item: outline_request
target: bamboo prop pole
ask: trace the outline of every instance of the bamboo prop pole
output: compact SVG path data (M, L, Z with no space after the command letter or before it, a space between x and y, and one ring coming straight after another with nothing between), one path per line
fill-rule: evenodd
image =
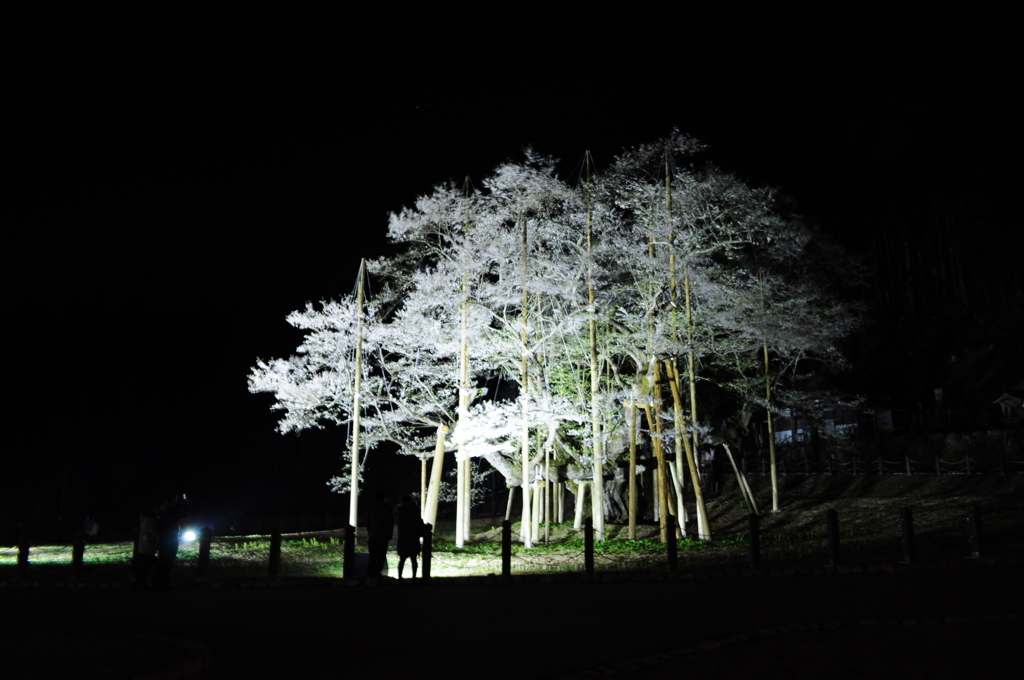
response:
M364 302L365 259L361 259L358 276L357 297L357 321L352 416L351 469L349 518L349 525L357 526L359 481L359 472L361 397L362 357L362 321Z
M592 506L592 514L595 524L596 540L601 541L605 539L603 467L604 447L600 406L600 376L597 349L596 297L592 262L590 258L593 244L592 213L590 203L590 152L586 152L586 197L587 201L586 224L587 229L589 329L589 355L591 386L591 422L593 438L593 451L592 474L594 481L591 498Z
M728 444L723 443L723 447L726 453L735 475L742 495L751 513L758 515L760 514L746 481L745 477L741 472L737 466Z
M668 463L667 467L672 483L668 496L672 512L679 520L674 527L678 538L685 538L686 535L685 530L686 512L683 491L680 484L680 480L673 463Z
M685 418L678 418L676 424L682 435L682 441L694 491L698 526L698 536L703 540L711 540L711 531L698 470L694 454L694 448L686 434ZM670 383L674 400L681 403L678 371L674 363L670 363L666 366L672 373L672 379Z
M531 509L532 505L529 468L530 458L529 426L528 417L529 373L528 328L527 324L528 308L527 284L528 262L528 223L524 216L522 227L522 286L521 367L520 392L522 425L521 430L522 504L521 537L525 548L532 548L531 531L532 524Z
M779 512L780 510L777 474L777 467L774 428L771 406L771 390L768 348L766 338L763 342L763 351L765 378L768 434L772 493L772 512ZM759 271L759 280L762 306L762 310L766 311L765 306L764 283L763 271Z
M691 421L693 428L691 435L693 439L692 445L694 449L699 449L696 389L693 320L692 315L691 290L689 270L688 265L684 269L684 283L688 341L689 345L688 353L689 384L691 412Z
M464 517L465 509L463 495L465 484L465 468L462 460L456 459L456 511L455 534L455 543L457 547L463 547L465 544L464 527Z
M667 528L665 520L665 510L667 506L667 490L665 482L666 474L665 458L661 433L661 426L657 401L656 399L653 409L650 405L645 404L644 408L647 414L648 421L651 425L653 432L652 441L656 458L657 470L656 496L660 510L659 517L659 533L662 543L667 540ZM654 381L656 386L660 375L655 362L654 367Z
M582 529L584 508L585 490L586 489L585 482L579 480L577 490L575 508L574 530L578 530Z
M542 492L538 484L538 488L532 491L532 501L533 505L532 512L532 520L530 536L532 542L536 543L539 542L540 532L539 524L540 520Z
M661 509L660 494L655 493L653 499L653 517L655 522L660 522L661 518ZM660 488L658 471L656 468L652 470L652 478L654 486L656 490Z
M505 520L510 520L514 497L514 492L517 487L511 486L508 489L508 494L507 505L506 509Z
M469 409L473 392L469 377L468 324L468 312L470 292L468 276L467 247L462 249L462 271L460 317L459 382L458 421L457 432L465 431L469 418ZM456 546L463 547L470 534L471 494L471 473L469 457L457 462L457 484L456 495L457 501L456 516ZM468 239L471 224L469 207L470 181L467 175L464 185L465 205L465 234Z
M550 518L551 514L550 507L551 496L550 471L550 447L545 447L545 469L543 495L544 495L544 517L545 525L544 538L545 544L550 544Z
M421 466L420 502L421 508L421 519L425 514L426 505L427 499L427 458L424 452L420 452Z
M439 494L442 474L443 461L445 452L445 437L449 429L447 425L442 425L437 428L434 458L431 468L431 476L425 513L422 518L425 523L436 526Z
M637 446L636 429L637 421L636 402L631 399L628 406L629 430L629 496L628 537L631 541L636 539L637 487L636 479L637 455Z
M663 360L667 376L669 380L673 402L673 410L675 429L674 443L675 461L672 471L673 487L678 498L679 512L678 532L680 537L686 537L685 528L687 517L683 492L684 484L683 470L684 444L686 431L684 410L677 378L678 372L674 358Z

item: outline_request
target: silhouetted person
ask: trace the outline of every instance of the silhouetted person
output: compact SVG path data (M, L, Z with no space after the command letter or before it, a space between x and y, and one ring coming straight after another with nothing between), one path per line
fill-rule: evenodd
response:
M386 566L386 555L388 544L392 537L394 530L394 512L391 506L387 503L386 492L378 489L374 502L369 507L367 528L369 551L368 577L375 580L380 578Z
M156 514L152 511L140 513L138 529L133 557L133 564L136 588L141 589L147 588L147 579L156 561L156 555L158 540Z
M83 521L80 529L84 536L90 538L94 538L97 534L99 530L99 525L90 514Z
M163 590L170 589L170 573L176 559L179 545L180 521L188 517L188 506L186 496L182 494L177 494L156 507L157 522L157 557L156 570L154 576L154 588Z
M421 518L419 506L415 503L410 495L404 495L398 510L398 527L397 550L399 558L398 571L398 578L402 580L405 560L411 559L412 577L416 579L417 560L421 547L420 539L423 535L425 526Z

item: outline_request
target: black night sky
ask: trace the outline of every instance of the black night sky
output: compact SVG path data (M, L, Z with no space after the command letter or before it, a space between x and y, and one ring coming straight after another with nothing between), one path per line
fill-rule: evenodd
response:
M855 15L838 10L820 15L728 12L637 17L593 16L554 25L547 17L487 18L369 18L335 26L315 18L256 24L196 21L205 28L98 29L104 21L30 28L25 49L7 68L7 166L13 175L3 251L3 295L8 383L0 492L0 515L9 518L129 514L171 485L184 489L204 512L342 512L325 483L338 464L343 433L275 434L270 396L248 394L245 379L256 358L289 355L301 338L283 319L306 302L350 293L359 258L386 254L386 216L445 180L477 179L528 145L561 159L560 175L569 176L588 148L601 168L626 146L654 141L678 127L710 144L710 159L754 183L780 186L816 222L854 253L870 259L873 238L898 228L907 240L929 239L938 213L973 244L972 259L993 270L1017 268L1021 256L1020 219L1009 220L1019 148L1016 59L998 16ZM894 349L896 323L859 345ZM873 319L911 322L906 311L874 309ZM402 471L377 469L375 481L386 483ZM863 293L869 304L884 298L877 288Z

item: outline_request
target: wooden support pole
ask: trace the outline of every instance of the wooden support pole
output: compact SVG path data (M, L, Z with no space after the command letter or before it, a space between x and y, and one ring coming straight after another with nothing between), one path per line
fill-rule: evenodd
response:
M879 476L884 474L883 462L883 458L880 456L878 460L878 472Z
M501 560L502 576L509 577L511 573L511 543L512 525L511 521L506 519L502 523L501 546L502 555Z
M83 531L79 530L75 532L73 539L72 562L72 572L75 579L81 578L84 566L85 534Z
M280 571L281 539L280 522L277 522L272 530L270 538L270 545L268 563L268 574L271 578L275 578L279 575Z
M22 527L19 533L18 546L17 569L17 575L20 580L26 578L29 559L30 548L29 541L28 532L26 528Z
M940 456L937 455L933 458L935 458L935 474L937 475L941 475L941 471Z
M982 533L980 512L977 504L969 504L966 518L968 530L968 537L970 545L970 558L975 559L980 559L982 550L981 545L982 540L981 537Z
M343 579L347 580L353 578L355 537L355 527L351 525L347 525L344 535L343 556Z
M585 553L584 557L585 565L585 572L592 576L594 572L594 541L593 522L592 517L587 516L584 522L584 537Z
M421 571L423 579L430 579L430 573L432 553L432 539L433 525L429 523L424 525L424 531L422 547L422 567Z
M968 455L965 455L965 464L966 472L967 476L972 474L970 462L970 459Z
M906 507L901 510L901 526L902 542L904 553L904 562L908 564L916 561L916 545L913 527L912 508Z
M197 576L202 579L207 575L209 568L211 546L213 533L211 527L204 527L200 530L199 539L199 551L197 561Z
M757 514L752 513L748 515L748 526L749 546L751 569L756 571L761 569L761 556L760 541L759 518Z
M666 513L666 532L667 536L666 541L667 553L669 568L669 572L676 572L678 568L677 541L676 536L676 516Z
M909 476L913 474L912 471L910 456L909 455L905 457L906 469L906 474Z
M835 509L830 509L825 512L828 537L829 555L829 566L839 566L841 559L838 513Z

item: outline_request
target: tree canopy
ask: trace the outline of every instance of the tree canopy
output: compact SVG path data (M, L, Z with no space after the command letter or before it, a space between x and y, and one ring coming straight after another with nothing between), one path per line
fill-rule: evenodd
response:
M462 461L485 458L511 486L527 489L539 476L550 479L552 460L563 480L591 483L597 516L616 515L615 501L603 495L627 449L630 407L646 414L646 440L659 446L675 441L675 467L658 467L663 480L674 479L677 502L666 480L663 502L682 504L684 450L692 466L693 447L725 417L756 408L778 411L785 406L778 389L793 385L809 362L836 367L843 363L837 344L857 323L856 310L836 296L844 275L842 255L802 220L775 189L753 187L717 167L695 161L702 144L676 132L668 138L624 152L606 172L592 177L589 170L572 185L555 174L555 160L528 151L523 161L502 163L477 187L446 184L389 217L389 237L399 252L369 262L369 271L382 285L362 310L350 299L312 304L287 319L307 334L294 357L257 362L249 378L249 390L275 394L281 432L352 422L357 318L362 318L362 372L360 411L365 448L389 441L403 452L423 457L439 445ZM343 473L331 483L342 491L352 482ZM516 387L498 392L499 382Z

